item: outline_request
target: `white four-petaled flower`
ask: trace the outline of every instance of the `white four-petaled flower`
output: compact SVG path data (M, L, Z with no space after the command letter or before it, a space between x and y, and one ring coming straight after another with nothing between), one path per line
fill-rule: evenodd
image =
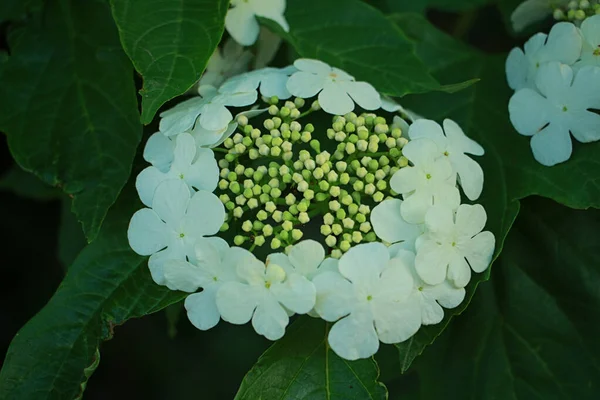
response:
M354 102L366 110L375 110L381 108L381 99L379 93L369 84L365 82L356 82L354 77L339 69L331 66L321 61L309 59L299 59L294 62L294 66L299 70L288 79L287 88L292 95L303 98L309 98L319 94L318 99L321 108L328 113L336 115L343 115L354 110Z
M435 204L442 204L456 210L460 203L460 194L456 186L456 175L449 160L445 157L439 158L440 150L436 143L426 138L410 141L403 149L403 155L412 162L413 166L402 168L391 177L390 186L394 191L403 195L404 201L401 206L401 214L404 220L413 224L418 224L423 222L428 209Z
M414 251L416 239L423 233L424 226L421 224L412 224L407 222L403 217L401 212L403 201L398 199L387 199L375 207L372 211L370 216L373 229L377 236L384 241L392 244L401 243L403 248Z
M514 48L510 53L506 61L506 72L509 85L512 89L517 90L524 88L534 88L539 69L548 62L559 61L564 64L573 65L580 57L582 46L582 39L577 27L570 23L562 22L553 26L549 34L539 33L531 37L524 45L524 51L519 48Z
M157 284L164 284L164 263L168 260L183 260L194 257L194 247L197 240L205 236L217 234L225 219L225 211L222 203L217 196L209 192L199 191L192 196L188 185L180 179L163 181L156 189L152 203L152 208L145 208L136 212L131 219L127 233L130 246L137 253L145 256L150 255L149 266L153 278Z
M584 20L581 26L581 32L583 39L583 46L580 60L574 65L574 69L578 69L584 66L588 65L600 67L600 15L595 15Z
M444 129L434 121L422 119L414 122L410 127L409 135L412 140L424 138L430 139L436 143L439 151L438 157L447 157L451 164L453 169L458 175L460 184L466 196L473 201L480 197L483 187L484 176L482 168L478 164L464 153L480 156L484 155L484 149L477 143L465 135L463 131L457 123L446 118L443 123Z
M423 281L430 285L439 285L447 279L457 287L463 287L467 285L471 276L471 269L478 273L482 272L487 269L491 261L495 244L495 239L492 233L488 231L482 232L487 219L485 211L481 205L470 205L462 204L456 212L445 206L433 206L427 213L425 222L427 229L425 235L417 241L416 271Z
M378 351L380 341L384 343L397 343L407 339L419 328L406 324L407 309L400 306L401 302L405 301L412 291L413 283L411 275L398 258L391 259L387 248L382 243L369 243L355 246L342 256L339 262L339 273L330 271L317 275L313 281L317 289L317 301L314 309L325 320L335 322L328 335L329 344L336 354L348 360L370 357Z
M273 20L280 25L283 30L289 32L289 26L284 16L286 5L286 0L232 0L231 3L232 8L228 10L225 21L225 27L233 39L240 44L244 46L249 46L255 43L259 35L260 26L255 17L261 17Z
M592 142L600 139L600 116L588 109L600 109L600 68L591 66L582 67L575 75L571 67L556 62L544 65L540 70L536 80L538 92L528 88L520 90L513 95L509 103L510 119L516 130L523 135L532 136L531 146L535 159L544 165L551 166L568 160L572 152L571 133L579 142Z

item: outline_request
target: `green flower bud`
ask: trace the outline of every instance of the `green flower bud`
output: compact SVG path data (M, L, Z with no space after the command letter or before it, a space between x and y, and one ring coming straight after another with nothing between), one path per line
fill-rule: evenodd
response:
M329 202L329 209L334 212L337 212L340 208L341 207L340 203L336 200L333 200Z
M268 215L266 211L264 210L259 210L257 213L257 218L261 221L263 221L267 219L268 217Z
M332 226L332 230L333 234L337 236L341 234L343 231L343 229L341 225L339 224L333 224Z
M249 150L249 157L251 160L255 160L259 158L260 154L258 150L253 148Z
M223 204L224 204L230 201L230 197L226 194L221 194L219 197L219 198Z
M356 143L356 147L359 151L363 151L363 152L367 150L368 146L368 142L365 140L361 140L363 139L357 141L359 142Z
M364 205L364 204L359 207L359 213L360 213L364 215L368 215L370 212L370 207L368 205Z
M273 250L277 249L281 247L281 241L277 238L273 238L271 242L271 247Z
M369 184L371 184L375 182L375 178L374 174L370 173L368 173L364 178L366 183Z
M311 141L312 137L311 133L307 131L303 131L301 135L301 141L304 143L308 143Z
M315 198L317 202L321 202L326 201L329 197L329 195L325 193L317 193L315 196Z
M298 97L294 99L294 103L297 108L301 108L304 107L305 103L305 100L301 98Z
M310 146L315 152L320 153L321 153L321 146L319 141L315 139L314 139L310 141Z
M301 182L297 185L297 190L300 192L305 192L309 187L308 183L305 181Z
M340 151L338 151L336 150L333 155L333 159L337 160L341 160L345 158L345 153Z
M332 225L333 224L335 220L334 216L330 213L326 213L323 218L324 223L328 225Z
M254 237L254 244L259 247L263 246L265 243L265 237L261 235Z
M242 230L245 232L250 232L252 229L253 225L251 221L247 220L243 222L242 226Z
M385 199L385 195L382 192L378 191L373 196L374 201L378 203L383 201Z
M292 111L291 109L290 117L291 119L295 119L299 118L301 114L299 110L297 109L293 109Z
M240 143L235 145L234 148L236 154L243 154L246 150L246 146Z
M373 126L374 122L374 118L372 114L371 115L367 115L365 118L365 125L369 126Z
M285 201L288 206L290 206L296 203L296 198L293 193L289 193L285 198Z
M273 178L269 180L268 184L272 189L281 187L280 186L280 182L279 179L275 178Z
M366 195L372 195L375 193L376 189L375 185L371 183L367 183L369 184L365 185L364 191Z
M398 139L397 138L396 143L398 148L402 149L408 142L409 141L405 138L402 137Z
M236 200L236 204L240 205L241 206L245 205L245 204L247 201L246 197L245 197L242 195L238 195L235 200Z
M360 178L364 178L367 174L368 173L366 168L362 167L361 167L356 170L356 175Z
M324 177L324 173L321 167L316 167L318 168L315 168L312 174L315 179L319 180L323 178ZM324 182L326 181L321 181Z
M289 127L285 128L287 129L282 129L281 132L281 137L286 141L291 139L291 132L289 129ZM292 151L291 150L287 150L288 151ZM284 149L285 152L286 150ZM291 146L291 143L290 144Z
M368 222L364 222L360 224L360 231L364 233L368 233L372 228L371 229L371 224Z
M304 197L306 200L310 200L314 199L315 195L315 192L311 189L307 189L309 190L304 191Z
M351 244L347 241L342 241L340 244L340 250L344 252L346 252L351 248Z
M290 130L293 132L299 132L303 129L302 128L301 124L296 121L294 121L290 123Z
M229 172L227 175L227 179L231 182L233 182L237 181L237 174L234 172Z
M291 142L287 141L285 141L281 144L281 148L284 153L284 154L292 151L293 147Z
M374 129L375 133L380 134L386 134L389 132L389 128L387 124L383 123L378 123L380 124L376 124Z
M242 217L243 215L243 210L242 208L238 206L233 209L233 216L238 219Z
M310 220L310 219L307 213L305 212L300 212L298 218L299 222L303 224L307 224Z
M243 196L247 198L248 199L253 197L254 195L252 189L245 189L243 192Z
M377 239L376 234L372 231L371 231L364 236L364 240L368 242L375 242Z
M305 168L310 171L314 170L316 168L316 164L314 160L310 159L309 159L304 162L304 164Z
M236 246L240 246L248 239L245 237L240 235L236 235L234 238L234 243Z
M320 190L324 191L324 192L329 190L329 186L330 186L328 182L323 180L318 183L319 187Z
M235 144L232 138L227 138L223 143L224 147L228 149L231 149L234 145Z
M362 181L358 180L356 181L355 181L353 185L353 189L358 192L362 191L364 188L364 183Z
M263 229L264 225L261 221L255 220L257 221L254 221L252 226L255 231L259 231Z
M265 205L265 210L269 213L274 213L276 210L276 206L274 202L270 201L267 201Z
M268 202L271 198L268 194L264 193L263 193L259 196L259 200L261 204L264 204Z
M220 232L224 232L228 230L230 226L229 225L227 222L224 222L220 229Z
M315 100L311 105L311 109L314 111L317 111L321 109L320 105L318 101L319 100Z
M284 211L283 214L283 220L286 221L291 221L295 219L293 215L288 211Z
M294 204L289 207L289 212L294 215L298 215L299 212L297 208L297 205Z
M359 206L357 204L353 203L348 206L348 214L352 216L357 214Z
M342 142L346 139L346 135L345 133L340 131L336 131L334 138L335 141Z
M389 152L390 156L395 159L401 156L401 151L397 148L391 148Z
M273 233L273 228L271 225L267 224L262 228L262 231L265 237L268 237L272 235Z
M269 131L275 128L275 124L272 119L266 119L263 124L265 128Z
M335 132L342 132L344 129L344 124L342 121L338 121L333 124L332 127L333 128Z
M229 183L227 180L221 179L223 180L220 180L218 185L219 189L224 190L228 189Z
M347 143L345 149L346 153L350 155L356 152L356 146L352 143Z
M247 205L250 209L254 209L258 207L258 200L256 198L252 198L248 200ZM261 187L256 186L259 188Z
M280 147L272 147L270 151L271 151L271 155L274 157L279 157L281 155L282 151Z
M253 141L252 138L248 137L245 137L242 142L242 144L246 147L251 147L253 145Z
M348 206L353 203L353 200L351 196L349 195L344 195L341 199L341 203L347 206Z
M320 229L320 233L324 236L326 236L330 235L332 231L330 226L328 225L321 225Z
M391 137L395 139L397 139L401 137L402 133L401 129L399 128L393 128L391 132Z
M364 214L360 214L355 215L354 220L359 223L363 223L366 222L366 216Z
M287 241L289 239L289 235L290 236L288 231L281 231L278 235L279 239L283 241Z
M283 143L283 139L280 137L274 137L271 141L271 145L274 146L281 146Z
M387 189L387 182L384 180L379 180L376 184L377 189L381 191Z
M347 217L346 211L343 209L341 208L336 211L336 215L337 219L342 220Z
M336 133L332 128L328 128L326 132L327 136L328 139L333 140L334 140L335 136L335 132Z
M250 189L254 187L254 181L253 181L249 179L245 179L247 180L244 180L243 185L244 189Z
M293 240L298 241L303 237L303 232L298 229L293 229L291 233L292 238Z
M234 202L230 201L225 204L225 208L230 211L234 210L236 206Z
M357 129L357 136L359 140L367 140L369 136L369 132L368 129L363 126L362 126Z
M283 219L283 214L281 211L277 210L275 211L274 211L271 217L275 222L280 223Z
M337 197L340 196L341 192L340 188L337 186L331 186L329 190L329 194L333 197Z
M284 231L291 231L293 228L293 223L291 221L287 220L283 222L282 227Z
M347 122L345 126L345 130L347 133L351 133L356 131L356 125L351 122Z
M344 218L342 221L343 226L347 229L351 229L354 227L355 223L351 218Z
M285 118L289 116L291 112L290 108L284 106L280 109L279 114L282 118Z
M321 168L322 168L324 173L327 174L331 171L331 167L332 163L331 162L327 162L323 164L322 163Z
M280 189L276 188L272 188L270 194L272 198L276 199L280 197L281 195L282 194Z
M358 143L359 139L357 135L355 134L350 134L347 141L355 145Z
M401 168L406 167L408 164L408 159L406 157L402 156L401 156L398 161L398 166Z
M339 177L340 183L344 185L348 184L350 180L350 176L349 174L344 172Z
M359 231L354 231L352 234L352 241L357 244L362 242L363 240L363 236L361 232Z
M342 257L343 253L338 249L334 249L331 253L331 257L335 259L340 259Z
M335 236L330 235L326 237L325 242L328 247L333 247L337 244L337 240Z
M374 175L376 180L380 181L384 179L387 175L385 171L384 173L384 170L380 169L376 171Z

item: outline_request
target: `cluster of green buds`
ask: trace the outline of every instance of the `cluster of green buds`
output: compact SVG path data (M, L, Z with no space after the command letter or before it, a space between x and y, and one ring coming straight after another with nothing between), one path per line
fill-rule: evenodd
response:
M569 2L566 7L557 7L554 11L554 20L562 21L580 22L589 17L595 15L600 15L600 0L574 0Z
M399 128L390 128L385 119L372 114L336 116L330 128L316 133L313 124L300 125L298 118L318 109L318 102L313 103L304 113L301 108L305 106L303 98L287 101L281 106L277 99L269 99L269 116L260 127L252 126L244 116L238 119L239 131L225 141L219 151L225 154L219 161L220 173L218 193L227 211L227 219L221 230L227 231L235 227L234 245L253 249L267 245L272 249L284 249L305 238L306 231L313 230L321 237L310 237L327 245L333 257L339 257L355 244L377 240L368 219L371 209L386 198L396 195L389 187L389 180L394 173L409 163L402 155L402 149L407 142Z

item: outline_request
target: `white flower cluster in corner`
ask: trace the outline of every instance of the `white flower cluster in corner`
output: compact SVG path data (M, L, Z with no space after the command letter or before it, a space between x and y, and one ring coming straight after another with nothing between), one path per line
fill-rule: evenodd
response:
M510 87L516 91L509 103L510 120L520 134L531 137L531 147L536 160L546 166L552 166L568 160L572 153L571 135L580 142L585 143L600 140L600 116L597 112L600 108L600 15L585 19L580 29L571 23L563 22L554 25L549 34L538 33L529 39L523 50L516 48L511 51L506 62L507 79Z
M446 119L442 125L420 118L381 95L368 83L356 81L351 75L317 60L302 59L283 69L265 68L230 78L218 87L202 86L198 95L161 114L160 129L146 144L144 157L151 165L139 174L135 185L145 207L133 214L127 234L133 251L149 257L149 268L155 283L190 293L184 302L189 319L198 328L206 331L222 320L235 324L251 323L256 332L273 341L282 337L292 315L307 314L333 323L328 336L329 345L339 356L351 360L369 357L377 351L380 343L397 343L407 340L423 326L442 322L445 308L456 308L463 300L472 272L482 273L491 263L495 242L493 234L484 230L487 217L483 206L462 204L459 186L470 201L479 199L485 179L480 165L467 155L482 156L485 150L466 135L456 123ZM311 125L298 122L321 110L334 115L332 128L320 130ZM366 110L382 109L411 116L412 126L397 115L389 128L384 118L371 113L353 114L356 105ZM254 108L260 96L268 105L268 118L261 122L266 132L251 124L265 109L239 111L234 119L231 108ZM322 221L320 237L306 239L303 228L314 218ZM253 252L265 246L268 237L274 252L261 261ZM235 227L240 229L231 244L224 239ZM321 149L328 139L333 155ZM296 96L278 108L279 99L286 99ZM306 102L310 108L301 113ZM318 97L310 103L304 99Z

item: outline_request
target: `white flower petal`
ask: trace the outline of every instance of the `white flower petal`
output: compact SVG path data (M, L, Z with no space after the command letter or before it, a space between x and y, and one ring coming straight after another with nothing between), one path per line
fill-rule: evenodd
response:
M254 12L258 16L273 20L280 25L285 32L289 32L289 25L283 14L283 10L285 9L285 0L262 0L253 3Z
M177 229L182 219L186 212L190 198L190 191L187 185L182 180L168 179L159 184L155 191L152 207L156 213L167 225L173 229Z
M205 99L198 97L194 97L179 104L173 108L160 114L161 119L159 125L160 132L167 136L173 136L189 130L193 127L202 107L205 103Z
M585 40L596 47L600 44L600 15L595 15L585 19L581 25L581 32Z
M447 146L448 142L446 136L445 136L441 126L435 121L424 119L416 121L409 127L409 136L411 140L426 139L433 141L438 147L436 156L440 155ZM412 149L409 147L409 153L411 157L415 157L415 155L411 153ZM421 160L416 160L413 162L424 162Z
M189 133L185 132L176 137L176 144L174 152L174 158L172 168L178 171L185 171L191 164L196 154L196 145L193 137Z
M484 231L474 237L463 251L464 255L469 263L474 272L480 273L486 270L489 266L491 262L495 245L495 237L490 231Z
M401 209L402 201L397 199L388 199L376 206L372 211L370 217L373 228L377 236L381 239L389 243L394 243L402 241L414 244L414 240L422 233L418 225L408 223L403 219L400 211Z
M313 240L305 240L293 246L288 255L290 261L294 266L296 272L308 278L312 277L316 273L319 266L325 258L325 251L322 245Z
M450 157L452 167L456 172L460 179L460 184L466 196L472 201L474 201L478 199L483 189L484 177L483 171L480 165L469 157L463 154L459 154Z
M184 178L189 185L199 190L213 192L217 186L219 178L219 168L213 152L213 150L201 148L198 151L196 160L187 171Z
M402 150L403 155L416 165L425 165L432 164L435 159L440 155L441 151L435 142L429 139L423 139L413 140L406 144ZM412 127L424 120L419 120L411 125L411 131ZM434 127L431 124L430 127Z
M448 280L452 282L456 287L465 287L469 283L471 276L471 269L467 263L464 257L460 256L453 257L448 265L447 276Z
M209 192L203 191L197 191L189 202L188 211L185 220L185 232L194 235L195 237L212 235L217 233L225 221L225 210L223 205L217 196Z
M136 178L136 182L135 185L140 199L144 205L151 207L153 202L155 192L160 183L168 179L168 176L160 171L156 167L152 166L146 168L140 172Z
M446 118L443 122L444 131L447 138L453 148L459 148L463 153L467 153L472 154L478 156L482 156L485 152L482 146L477 143L477 142L466 136L464 132L460 126L454 121Z
M289 92L296 97L305 98L310 98L314 96L323 89L325 82L324 77L307 72L301 71L292 74L287 82L286 87Z
M239 325L244 324L250 321L256 308L261 300L262 296L262 292L256 287L237 282L225 282L218 290L216 296L216 305L222 319L230 323Z
M552 166L565 161L569 159L572 153L572 143L568 128L558 123L552 123L533 136L530 143L535 159L543 165L548 166Z
M332 271L327 271L317 275L313 280L316 290L316 301L314 309L324 320L331 322L335 321L351 312L353 308L354 296L354 292L351 283L343 277L340 273Z
M283 268L287 274L297 273L295 266L291 262L287 255L283 253L271 253L267 258L266 264L268 265L272 264L277 265Z
M250 5L244 4L244 2L240 2L234 7L228 10L225 20L225 27L227 31L236 42L243 46L249 46L255 43L259 35L260 27L256 19L253 11Z
M424 223L425 216L427 212L433 204L431 193L426 193L423 191L419 191L405 198L401 207L401 215L404 220L412 224L420 224Z
M327 64L319 60L313 59L297 59L294 63L294 65L298 70L320 75L327 75L332 72L331 67Z
M572 134L579 142L586 143L592 142L600 140L600 115L589 111L575 111L571 113L570 130Z
M328 336L328 341L331 348L338 356L350 361L360 359L367 358L375 354L379 347L379 342L377 334L374 328L372 318L366 314L355 315L353 314L335 323L331 329Z
M558 61L565 64L570 65L574 64L579 58L581 54L582 44L583 41L579 30L574 24L567 22L559 22L553 26L549 33L547 41L544 48L544 55L541 60L542 62L554 61Z
M236 272L240 279L252 285L259 286L264 286L266 269L265 265L248 252L250 254L246 257L240 259L236 267Z
M129 225L127 234L129 243L131 247L136 253L144 256L153 254L167 246L167 236L166 227L164 223L154 211L147 208L145 208L138 211L133 215Z
M587 109L591 108L596 109L600 109L600 67L587 66L580 69L577 73L573 82L572 91L576 95L572 97L570 106L576 108ZM600 59L600 55L596 57Z
M529 62L524 53L519 47L512 49L507 58L505 67L508 84L514 90L518 90L527 87L527 79L529 67Z
M403 342L413 336L421 326L422 321L421 310L418 297L412 296L405 301L398 303L391 302L374 304L373 308L375 327L380 341L387 344L391 344Z
M430 240L424 240L418 249L415 261L415 267L418 274L421 279L428 284L435 285L442 283L446 278L448 262L448 255L443 246L438 245L434 242Z
M471 238L482 231L486 223L487 217L484 207L478 204L472 205L463 204L458 209L456 215L456 223L455 225L457 233L461 236L465 236Z
M512 96L509 102L509 107L510 119L517 132L522 135L533 136L549 123L553 112L547 100L534 90L526 88L518 91Z
M327 113L335 115L344 115L354 110L354 102L346 92L344 88L343 82L334 82L326 81L323 90L319 93L318 100L321 107Z
M201 126L207 130L215 131L220 130L226 129L229 123L232 121L233 117L231 113L227 108L220 104L216 103L212 103L204 106L198 122Z
M343 86L347 92L357 105L366 110L375 110L380 108L382 103L380 94L377 92L373 86L365 82L348 82Z
M380 243L368 243L358 245L353 247L340 258L339 265L339 272L348 279L355 285L361 285L371 283L374 277L378 277L382 270L387 266L389 259L389 254L386 247Z
M454 216L453 210L451 208L438 205L429 208L425 217L426 231L431 238L435 240L441 238L452 236L455 229ZM475 233L479 233L481 229L480 230ZM464 206L464 205L458 208L464 207Z
M413 288L414 282L412 275L408 266L402 258L394 258L388 261L387 266L382 272L376 287L372 300L377 304L389 302L396 303L407 299Z
M211 285L203 290L202 292L189 295L186 299L184 304L187 311L188 318L195 327L201 330L207 330L216 326L220 319L220 315L217 307L215 298L217 289L217 285Z
M164 270L164 266L167 261L174 260L185 260L185 252L183 252L181 247L169 246L168 248L159 252L155 253L149 258L148 263L149 270L153 279L157 284L161 285L165 285Z
M306 277L296 273L289 275L283 283L271 286L271 291L279 302L283 304L288 309L299 314L305 314L310 311L314 307L316 299L316 289L313 283L309 281Z
M536 77L536 85L542 95L549 99L559 99L564 98L565 93L569 90L573 81L573 70L567 65L562 64L558 62L551 62L541 66Z
M261 82L260 89L261 94L267 97L275 96L279 98L284 100L290 98L291 94L287 88L287 83L289 78L286 74L280 73L272 73L267 75L263 78Z
M461 304L465 297L466 292L464 288L458 288L453 285L447 281L445 281L439 285L433 286L429 286L424 288L424 292L436 299L439 304L445 308L451 309L456 307Z
M164 263L164 277L166 285L172 290L179 290L191 293L195 292L200 287L201 287L204 280L201 268L186 261L180 260L169 260Z
M434 299L429 297L425 295L421 295L420 300L421 316L423 325L431 325L440 323L442 321L444 316L444 312L441 306Z
M420 178L419 172L416 168L412 167L404 167L395 173L390 180L390 186L395 192L403 194L412 192L417 188Z
M162 172L164 173L168 172L174 156L174 142L162 133L160 132L155 132L148 140L145 146L143 154L144 159Z
M256 332L270 340L277 340L284 336L285 329L289 322L289 317L284 309L273 296L264 296L257 306L252 321L252 325Z

